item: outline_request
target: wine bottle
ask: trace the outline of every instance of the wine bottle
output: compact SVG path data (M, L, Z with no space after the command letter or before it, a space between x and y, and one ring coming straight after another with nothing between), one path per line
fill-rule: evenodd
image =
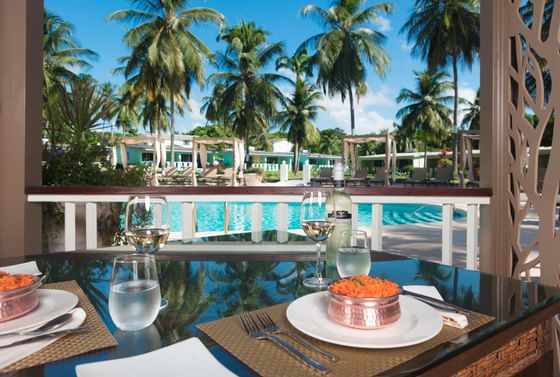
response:
M345 192L344 185L344 162L340 160L335 163L333 177L334 175L334 189L330 192L326 202L327 207L328 217L335 222L335 227L331 236L326 243L326 258L327 266L336 268L336 259L338 247L344 246L343 240L341 240L342 232L351 230L352 224L352 201L349 195Z

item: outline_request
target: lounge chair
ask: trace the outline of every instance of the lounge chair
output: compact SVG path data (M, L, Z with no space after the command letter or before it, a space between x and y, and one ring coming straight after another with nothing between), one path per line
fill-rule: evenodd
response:
M192 183L192 168L189 167L181 172L181 175L177 175L173 178L175 178L175 183L178 185L191 185Z
M357 169L354 173L353 177L345 180L347 185L355 185L353 186L363 185L367 186L368 181L367 178L368 174L368 170L366 169Z
M403 180L404 187L408 184L412 185L413 186L416 184L425 184L427 180L427 168L413 168L410 178L404 181Z
M262 175L257 173L248 173L244 174L244 182L245 186L260 186L262 182Z
M217 174L218 168L214 166L212 166L203 171L201 175L197 180L198 183L207 185L210 184L214 184L214 185L220 182L220 179Z
M436 170L435 178L432 180L428 180L427 183L435 185L451 185L451 182L453 178L453 168L451 167L437 167Z
M333 172L333 168L320 168L319 173L319 177L313 178L311 178L311 185L314 186L324 186L333 184L332 174Z
M177 168L173 167L170 167L161 174L158 178L158 182L162 185L170 185L175 183L175 179L178 174Z
M376 168L374 179L368 180L368 184L369 186L374 185L384 185L385 183L386 174L385 169L384 167L378 167L380 168Z

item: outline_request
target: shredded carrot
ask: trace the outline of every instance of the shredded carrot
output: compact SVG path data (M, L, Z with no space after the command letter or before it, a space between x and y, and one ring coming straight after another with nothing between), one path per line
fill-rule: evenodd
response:
M397 295L400 291L399 285L391 281L384 279L375 277L371 277L367 275L359 275L339 280L330 285L330 289L333 293L351 297L366 298L379 298Z
M6 291L15 289L23 287L30 285L34 283L34 279L33 275L27 274L11 274L1 271L0 272L0 291Z

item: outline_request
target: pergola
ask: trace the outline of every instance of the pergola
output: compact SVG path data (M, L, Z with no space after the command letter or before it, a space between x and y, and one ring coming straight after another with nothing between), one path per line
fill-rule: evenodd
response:
M231 145L233 152L233 173L231 179L231 183L233 186L237 186L237 175L241 178L243 177L243 164L245 156L244 144L242 140L234 137L233 138L209 137L194 137L192 141L192 162L193 166L192 173L192 185L197 186L196 172L197 164L197 150L200 154L201 166L203 170L203 175L206 170L207 160L207 146L211 145L224 144ZM239 174L236 173L239 169Z
M357 155L356 151L357 145L374 141L379 142L384 142L386 151L385 156L385 186L388 186L389 182L389 173L393 174L396 163L396 144L390 133L382 134L375 135L375 134L352 136L347 136L343 138L343 150L344 160L348 161L349 154L352 160L351 167L352 174L353 176L357 168Z
M153 157L154 165L153 163L154 173L152 179L152 185L156 186L159 185L156 172L159 165L163 168L165 167L166 159L166 152L165 139L161 137L157 137L156 135L143 135L139 136L135 136L125 137L114 140L118 143L120 147L121 161L124 169L126 169L128 165L126 145L150 144L153 145ZM115 142L112 148L112 159L111 157L112 166L115 167L117 163L117 146Z
M467 131L461 134L460 149L460 154L461 158L459 175L461 187L464 187L465 182L464 173L466 167L469 171L469 180L474 180L474 168L473 159L472 144L473 140L480 140L480 131L476 130L472 131Z

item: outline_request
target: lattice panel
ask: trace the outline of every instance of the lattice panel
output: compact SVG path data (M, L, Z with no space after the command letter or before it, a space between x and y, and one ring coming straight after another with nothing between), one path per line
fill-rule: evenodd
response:
M558 230L556 223L556 203L560 179L560 124L556 120L555 113L560 104L560 52L560 0L508 0L507 7L509 46L509 57L506 82L508 86L507 121L508 144L506 162L509 211L506 215L511 229L509 240L512 276L531 278L531 269L539 265L542 282L560 287L560 239L556 237ZM523 234L522 224L532 226L535 232ZM539 153L539 148L549 151L549 155Z

